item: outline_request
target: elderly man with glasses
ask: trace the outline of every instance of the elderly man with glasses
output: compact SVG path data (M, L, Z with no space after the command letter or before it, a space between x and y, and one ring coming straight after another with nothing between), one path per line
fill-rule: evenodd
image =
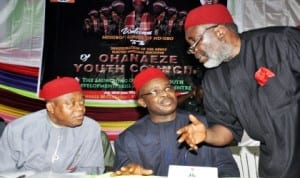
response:
M194 55L207 69L202 82L204 93L204 106L207 119L209 123L209 127L204 126L201 122L191 117L192 124L177 131L180 136L179 143L186 142L193 148L197 149L197 144L204 143L221 146L231 143L233 139L237 142L241 140L244 130L254 139L260 141L259 177L280 177L293 178L300 177L300 171L299 167L300 157L299 151L300 147L300 53L300 30L294 27L269 27L253 30L239 34L228 9L219 3L213 5L203 5L192 10L188 13L185 23L185 36L187 41L191 46L188 51Z
M229 149L222 147L216 147L203 144L196 150L190 150L185 143L178 144L176 130L188 124L189 122L189 112L177 109L177 99L175 91L168 78L160 69L149 67L135 76L133 82L138 98L138 103L143 107L148 109L149 114L140 119L133 125L128 128L116 139L115 144L116 158L114 163L115 175L149 175L153 174L159 176L167 176L169 165L208 166L218 168L218 173L220 177L239 177L239 171L235 162ZM204 116L197 116L201 121L206 123Z

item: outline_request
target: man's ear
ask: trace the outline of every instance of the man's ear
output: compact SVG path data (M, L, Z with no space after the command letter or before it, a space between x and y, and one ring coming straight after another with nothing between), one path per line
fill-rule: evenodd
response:
M54 112L54 103L52 102L48 102L47 101L46 106L47 111L53 114Z
M146 108L147 106L143 98L139 98L137 101L142 107Z
M215 33L217 37L220 41L224 41L224 38L227 31L226 27L223 25L217 25L219 26L215 28Z

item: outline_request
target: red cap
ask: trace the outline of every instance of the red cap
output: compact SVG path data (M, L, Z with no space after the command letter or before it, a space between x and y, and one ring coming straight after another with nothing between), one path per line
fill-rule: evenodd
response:
M219 4L206 4L208 5L203 5L193 9L188 13L185 21L185 25L184 28L186 29L192 26L206 24L217 24L230 23L234 23L231 15L227 8L223 5Z
M119 0L116 0L112 2L112 7L125 6L124 2L123 2Z
M137 94L138 94L141 88L148 82L153 79L158 78L163 78L168 79L164 73L159 69L158 68L148 67L147 69L143 70L138 74L135 77L133 81L133 84Z
M40 91L40 98L42 98L46 100L49 100L57 97L62 95L74 92L82 91L81 87L78 81L75 79L71 77L63 77L61 78L59 77L46 83Z
M132 0L133 3L147 3L148 0Z
M167 6L165 2L166 1L159 0L161 1L157 1L153 3L153 6L158 6L163 7L163 8Z

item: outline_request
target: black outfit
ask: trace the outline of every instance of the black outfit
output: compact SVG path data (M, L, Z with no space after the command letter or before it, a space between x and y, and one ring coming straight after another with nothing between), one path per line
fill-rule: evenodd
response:
M189 123L188 115L188 111L179 111L178 109L176 119L172 121L160 123L153 123L151 120L149 115L146 115L119 135L114 144L116 153L114 164L114 169L117 170L129 163L136 163L141 165L145 168L154 170L154 175L163 176L168 176L168 169L169 165L205 166L216 167L218 168L218 175L221 177L239 177L239 171L235 161L233 159L231 151L227 148L202 145L195 151L188 151L188 147L185 145L179 145L177 141L178 136L175 131ZM197 116L202 119L202 121L206 123L203 116Z
M299 167L300 159L300 60L300 30L289 27L270 27L251 31L241 34L241 50L239 55L229 62L224 62L218 67L207 70L203 80L204 96L204 105L208 120L211 124L220 123L232 130L236 141L240 141L244 128L252 138L260 141L260 153L259 172L261 177L278 177L295 178L300 177L300 171ZM260 67L264 67L273 72L275 76L270 78L264 86L259 86L254 76Z
M3 131L4 131L6 125L6 121L5 123L4 119L0 118L0 138L1 136Z

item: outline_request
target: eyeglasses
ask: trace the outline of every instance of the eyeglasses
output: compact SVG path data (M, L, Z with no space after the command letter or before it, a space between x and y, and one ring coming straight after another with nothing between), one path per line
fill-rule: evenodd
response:
M158 96L159 95L164 92L166 93L173 92L175 91L173 86L169 85L167 86L163 89L161 89L163 90L155 89L150 90L150 92L142 94L140 95L143 96L150 95L154 97Z
M188 54L192 54L195 50L195 49L198 44L203 38L204 34L209 30L217 27L218 25L219 24L215 25L205 28L203 32L195 42L191 45L187 51Z

